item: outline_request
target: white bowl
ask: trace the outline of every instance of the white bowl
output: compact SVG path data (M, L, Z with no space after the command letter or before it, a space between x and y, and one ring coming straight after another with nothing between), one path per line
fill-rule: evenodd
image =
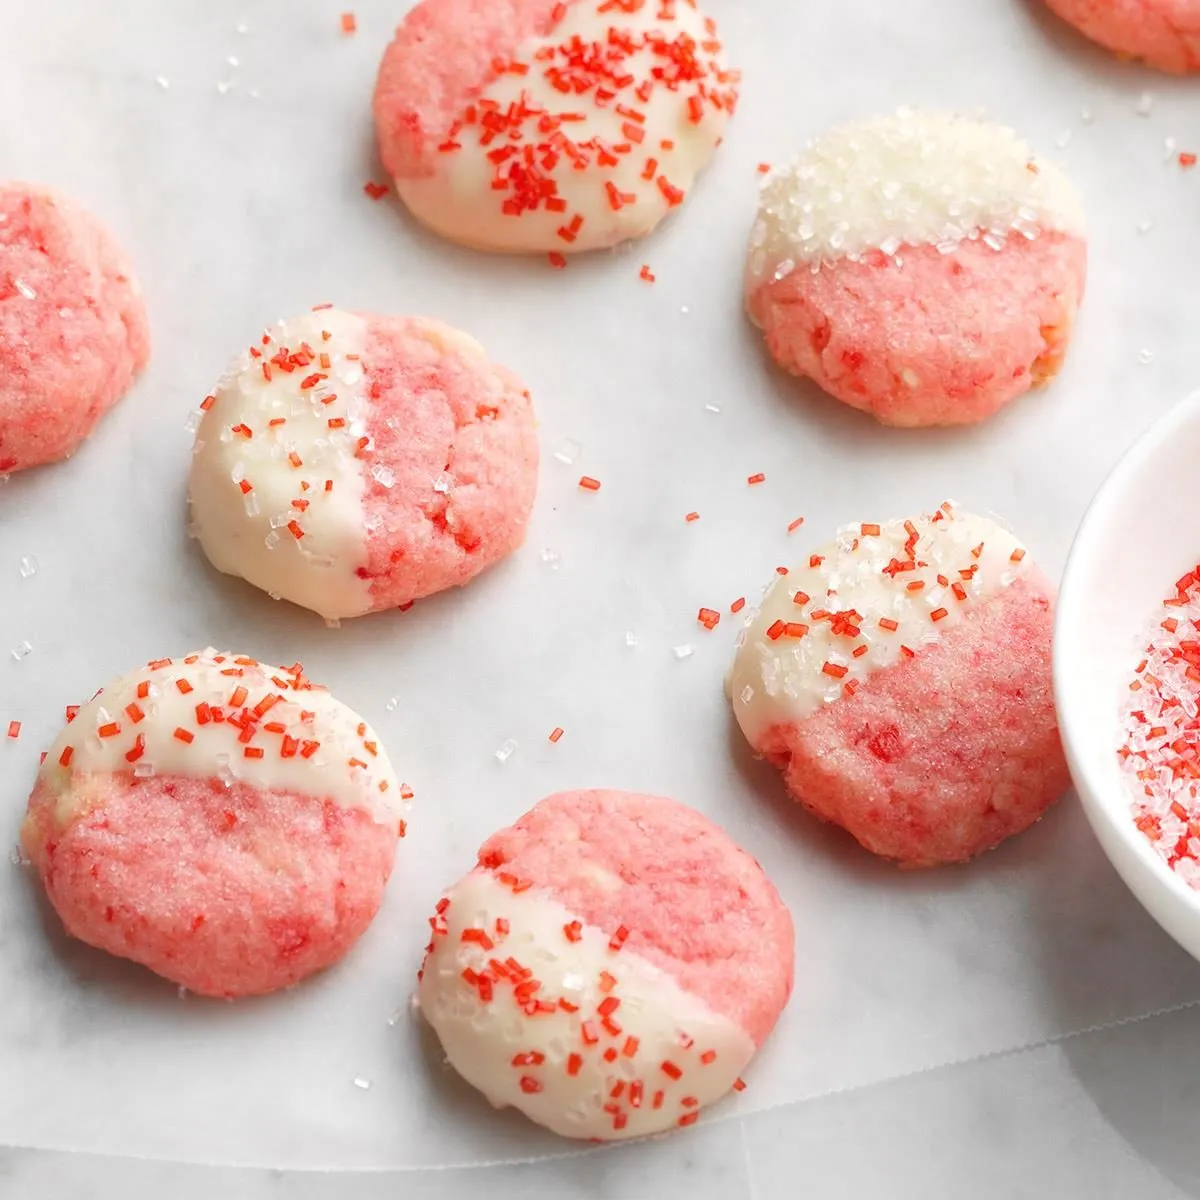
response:
M1121 708L1151 620L1174 583L1200 560L1200 396L1197 392L1175 408L1132 447L1100 488L1080 527L1067 562L1058 604L1053 657L1056 704L1069 766L1087 816L1107 856L1136 897L1165 930L1195 957L1200 958L1200 894L1165 864L1133 822L1128 781L1118 765Z

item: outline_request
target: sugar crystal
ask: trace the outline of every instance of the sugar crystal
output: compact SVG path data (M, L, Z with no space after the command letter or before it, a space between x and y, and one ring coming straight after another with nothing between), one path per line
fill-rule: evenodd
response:
M38 563L35 557L28 555L21 558L19 564L19 571L20 577L24 579L29 578L38 572Z

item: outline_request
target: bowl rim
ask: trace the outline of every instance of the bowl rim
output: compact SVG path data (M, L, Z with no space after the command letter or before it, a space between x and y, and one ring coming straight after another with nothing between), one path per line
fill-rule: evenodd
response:
M1111 779L1091 756L1082 754L1077 747L1073 721L1069 718L1075 686L1067 665L1068 645L1062 631L1073 621L1073 613L1080 609L1088 592L1078 580L1080 562L1093 558L1115 511L1123 504L1134 481L1141 477L1165 444L1171 441L1180 429L1200 421L1200 389L1191 393L1139 435L1104 478L1087 508L1068 552L1059 592L1052 655L1053 686L1061 737L1070 772L1090 823L1101 821L1127 847L1146 870L1146 881L1171 893L1194 914L1200 917L1200 890L1192 887L1160 858L1121 806L1128 807L1128 796L1114 794ZM1108 857L1112 857L1103 835L1099 839Z

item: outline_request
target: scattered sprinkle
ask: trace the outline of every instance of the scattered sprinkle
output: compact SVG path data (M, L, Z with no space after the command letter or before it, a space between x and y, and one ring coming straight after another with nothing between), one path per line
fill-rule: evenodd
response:
M600 490L601 484L598 480L586 475L579 480L579 487L584 490L595 491Z
M357 21L354 12L346 12L341 15L340 22L341 32L346 36L353 35L357 30Z
M691 523L699 520L700 516L699 512L692 511L685 515L685 522Z
M572 465L581 452L582 447L578 442L572 439L566 439L554 453L555 459L566 465Z
M19 738L22 724L19 720L11 720L8 725L7 732L7 737L12 740Z
M764 483L766 478L765 474L760 472L752 475L747 478L747 483L752 486Z
M26 579L32 577L38 571L38 563L35 557L27 555L21 558L19 564L19 574L22 579Z
M12 658L18 662L25 658L31 653L33 648L31 644L28 640L23 640L15 646L11 652Z
M720 613L713 609L703 607L698 610L697 620L706 629L710 631L716 627L720 620Z
M672 653L676 659L682 661L692 656L693 652L693 647L689 644L682 644L672 648Z
M1181 152L1178 157L1179 164L1182 168L1187 169L1194 167L1197 162L1197 154L1190 152Z
M517 748L517 743L512 738L506 740L495 752L495 758L502 764L506 763L511 757Z
M379 183L372 181L368 181L363 186L363 190L366 195L374 201L380 200L383 196L387 195L390 189L388 185Z
M643 264L640 271L640 278L647 283L652 283L656 282L656 277L650 268L648 264Z
M556 727L550 732L548 740L552 743L557 743L563 735L564 731L562 727Z
M731 614L737 614L744 608L746 601L744 597L740 597L731 603L730 610Z
M355 1077L353 1080L353 1085L360 1090L369 1090L372 1085L370 1080L362 1077Z

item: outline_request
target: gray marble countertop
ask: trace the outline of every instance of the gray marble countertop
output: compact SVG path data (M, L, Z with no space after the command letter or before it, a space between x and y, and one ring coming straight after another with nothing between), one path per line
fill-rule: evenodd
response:
M1034 0L848 0L822 7L785 0L708 0L744 77L743 104L714 165L677 216L644 244L551 271L541 262L480 257L439 243L361 187L379 177L368 108L376 63L406 0L356 1L359 33L344 39L337 19L350 0L0 1L0 174L62 185L104 216L131 250L147 293L157 349L147 375L70 464L15 477L0 489L0 719L25 723L19 743L0 746L0 845L12 844L37 760L68 704L132 663L216 642L306 667L371 718L418 797L384 911L347 964L286 996L242 1006L204 1006L62 938L26 870L0 860L0 1193L3 1200L433 1196L780 1197L1162 1198L1200 1195L1200 968L1152 924L1110 870L1071 797L1030 832L965 870L901 875L805 818L733 733L720 683L737 625L698 631L695 611L754 594L775 566L839 524L929 508L948 496L1007 517L1051 573L1059 571L1088 498L1127 444L1200 380L1200 339L1194 338L1200 173L1179 170L1178 150L1200 151L1198 86L1117 63L1060 29ZM602 785L673 794L715 817L765 865L796 917L796 996L738 1098L677 1137L611 1149L576 1149L486 1106L446 1074L405 1009L431 904L490 832L554 789ZM1012 124L1076 179L1090 217L1091 277L1069 364L1053 386L973 431L888 432L772 372L739 309L739 284L760 161L779 161L828 124L905 104L985 111ZM544 459L538 505L526 550L464 591L332 630L210 572L184 534L185 420L235 349L261 325L324 300L376 311L420 312L459 324L528 379L539 414ZM62 536L83 509L105 538ZM580 470L604 479L604 491L580 502ZM35 555L38 575L17 582L16 563ZM493 751L511 737L519 750L502 766ZM15 662L2 638L34 646Z

